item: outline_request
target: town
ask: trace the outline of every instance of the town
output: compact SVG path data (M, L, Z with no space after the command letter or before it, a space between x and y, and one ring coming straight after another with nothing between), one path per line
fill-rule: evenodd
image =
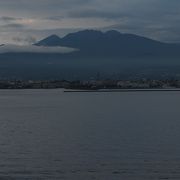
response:
M158 88L159 89L163 89L180 88L180 80L173 79L159 80L146 79L134 80L113 80L108 79L104 80L97 80L77 81L57 80L0 80L0 89L55 89L59 88L70 89L89 90L108 89L154 89Z

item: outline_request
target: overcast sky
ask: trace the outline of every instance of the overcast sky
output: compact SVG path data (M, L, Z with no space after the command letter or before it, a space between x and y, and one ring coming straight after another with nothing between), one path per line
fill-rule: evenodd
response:
M155 39L168 42L180 42L180 0L0 0L0 43L30 44L44 37L55 33L58 35L62 36L70 32L77 31L81 29L97 29L104 30L115 29L125 33L132 33L149 37Z

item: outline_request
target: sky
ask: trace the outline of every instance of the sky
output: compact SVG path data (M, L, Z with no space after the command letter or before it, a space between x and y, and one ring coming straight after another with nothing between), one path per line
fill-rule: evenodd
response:
M0 44L6 43L21 44L31 44L51 34L56 34L60 36L64 36L68 33L78 31L84 29L95 29L105 31L112 29L118 30L123 33L131 33L166 42L180 43L180 0L0 0Z

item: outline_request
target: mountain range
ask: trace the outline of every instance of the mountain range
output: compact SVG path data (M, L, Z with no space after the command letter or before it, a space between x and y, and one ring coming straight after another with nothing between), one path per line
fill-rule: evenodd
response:
M87 79L96 76L96 74L100 74L104 77L136 77L171 76L178 75L180 68L180 44L163 43L158 41L132 34L124 34L114 30L104 32L93 30L78 31L80 32L71 33L61 38L56 35L52 35L34 44L32 49L36 49L35 47L41 47L41 51L37 53L38 51L20 51L9 51L0 54L0 76L6 78L6 77L23 78L49 78L76 79ZM64 53L52 50L54 48L59 48L59 46L75 50L68 53ZM48 48L52 48L50 53L43 53L42 47L43 48L48 51ZM2 47L0 45L0 53Z

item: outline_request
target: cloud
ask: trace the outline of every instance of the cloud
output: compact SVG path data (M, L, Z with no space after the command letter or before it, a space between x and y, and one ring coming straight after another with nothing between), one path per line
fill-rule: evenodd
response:
M66 17L63 16L52 16L43 18L44 20L48 20L59 21L63 19L64 18Z
M26 27L22 24L17 23L13 23L11 24L1 25L0 28L7 29L16 29L22 28Z
M23 37L18 36L20 37L13 37L12 40L17 43L20 44L18 43L22 43L33 44L37 41L35 37L31 36Z
M0 48L0 54L7 53L50 53L48 54L55 53L61 53L59 54L70 53L76 51L77 51L77 49L65 47L47 47L31 45L26 46L10 45L1 45Z
M80 11L75 11L69 12L68 17L75 18L97 18L110 19L114 19L123 18L127 16L130 16L125 14L124 14L120 12L111 12L99 10L93 9L88 9Z
M2 16L1 18L0 16L0 21L2 21L6 23L11 23L18 20L21 20L22 18L11 17L7 16Z
M119 31L144 35L159 40L171 42L179 41L180 37L179 33L180 25L180 0L110 0L112 1L106 0L0 0L0 39L2 39L3 33L8 32L6 35L6 39L12 39L12 37L17 37L16 34L23 31L23 33L27 32L28 36L36 37L37 38L42 36L37 32L42 31L42 34L46 34L47 30L67 29L69 28L73 29L82 28L96 28L109 27L118 29ZM35 33L29 34L30 31Z

